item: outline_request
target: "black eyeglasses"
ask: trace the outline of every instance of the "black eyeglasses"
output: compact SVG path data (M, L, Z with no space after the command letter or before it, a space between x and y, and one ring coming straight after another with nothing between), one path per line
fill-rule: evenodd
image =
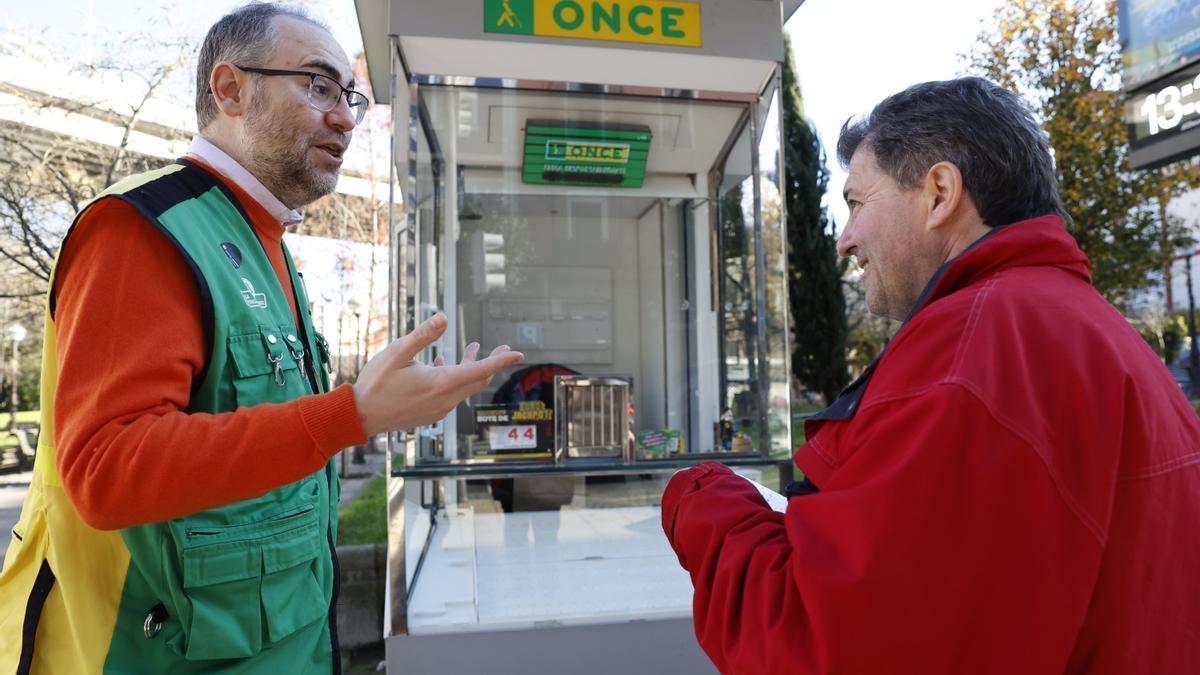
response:
M266 76L304 76L309 78L308 99L311 106L319 111L326 112L333 110L343 96L353 114L356 125L362 122L368 106L368 99L364 94L345 87L330 77L314 72L246 67L234 64L239 70Z

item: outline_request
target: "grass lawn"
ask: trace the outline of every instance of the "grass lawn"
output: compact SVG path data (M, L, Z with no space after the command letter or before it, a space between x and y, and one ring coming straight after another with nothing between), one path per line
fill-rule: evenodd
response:
M370 479L357 497L339 512L337 545L386 544L387 528L386 479L381 475Z

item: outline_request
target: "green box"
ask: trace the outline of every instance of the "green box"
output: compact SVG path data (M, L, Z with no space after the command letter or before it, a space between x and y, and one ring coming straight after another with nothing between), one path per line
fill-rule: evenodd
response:
M531 119L526 121L526 135L522 177L525 183L586 186L639 187L643 185L652 133L646 125L612 124Z

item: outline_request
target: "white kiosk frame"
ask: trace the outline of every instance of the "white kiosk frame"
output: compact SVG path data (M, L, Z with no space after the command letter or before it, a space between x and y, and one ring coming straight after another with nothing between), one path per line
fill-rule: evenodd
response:
M712 672L692 635L689 582L657 526L660 489L671 472L705 458L776 473L782 484L791 477L785 260L778 105L783 20L801 3L775 0L703 0L697 4L703 16L704 47L690 48L490 34L481 29L487 0L442 0L438 3L356 0L374 90L392 93L394 189L400 189L405 213L392 213L390 334L399 335L433 311L446 310L451 326L433 351L453 361L469 339L514 341L546 363L560 360L585 373L632 376L638 417L681 433L690 453L638 462L631 444L620 458L518 462L477 456L469 411L484 398L460 407L439 425L393 436L389 441L388 588L384 630L390 671L409 672ZM480 132L512 145L527 121L548 112L564 119L590 118L608 123L649 120L656 137L641 187L597 189L587 186L524 187L514 177L513 148L477 153ZM506 480L515 485L568 485L565 500L548 510L514 508L480 509ZM594 236L597 225L622 266L583 266L584 245L601 257L604 241L539 248L535 234L577 227L567 238ZM696 120L723 120L707 138L702 127L691 130L693 166L667 171L686 151L665 152L670 117L678 128ZM740 452L723 452L720 428L738 407ZM519 290L532 284L571 292L544 291L546 309L531 305ZM629 335L634 324L641 350L633 361L619 354ZM722 269L732 263L745 289L726 292ZM626 483L590 485L606 476L627 477ZM686 319L668 318L677 303ZM736 381L752 383L735 396Z

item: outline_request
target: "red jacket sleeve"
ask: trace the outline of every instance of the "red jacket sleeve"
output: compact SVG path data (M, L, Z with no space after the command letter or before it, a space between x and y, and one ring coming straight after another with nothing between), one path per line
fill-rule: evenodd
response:
M86 523L101 529L114 529L168 519L260 495L321 469L329 457L347 445L363 442L364 436L350 386L283 404L265 404L218 415L186 413L192 381L207 359L195 280L175 247L127 203L106 199L92 207L79 222L58 262L56 318L58 380L54 403L56 462L65 490Z
M786 515L771 511L753 487L724 466L707 463L677 474L663 497L663 527L694 585L694 618L698 642L723 673L1062 673L1086 611L1100 561L1101 543L1061 498L1055 479L1033 446L991 416L980 400L958 385L941 385L919 395L859 410L853 442L858 448L815 494L791 498Z

